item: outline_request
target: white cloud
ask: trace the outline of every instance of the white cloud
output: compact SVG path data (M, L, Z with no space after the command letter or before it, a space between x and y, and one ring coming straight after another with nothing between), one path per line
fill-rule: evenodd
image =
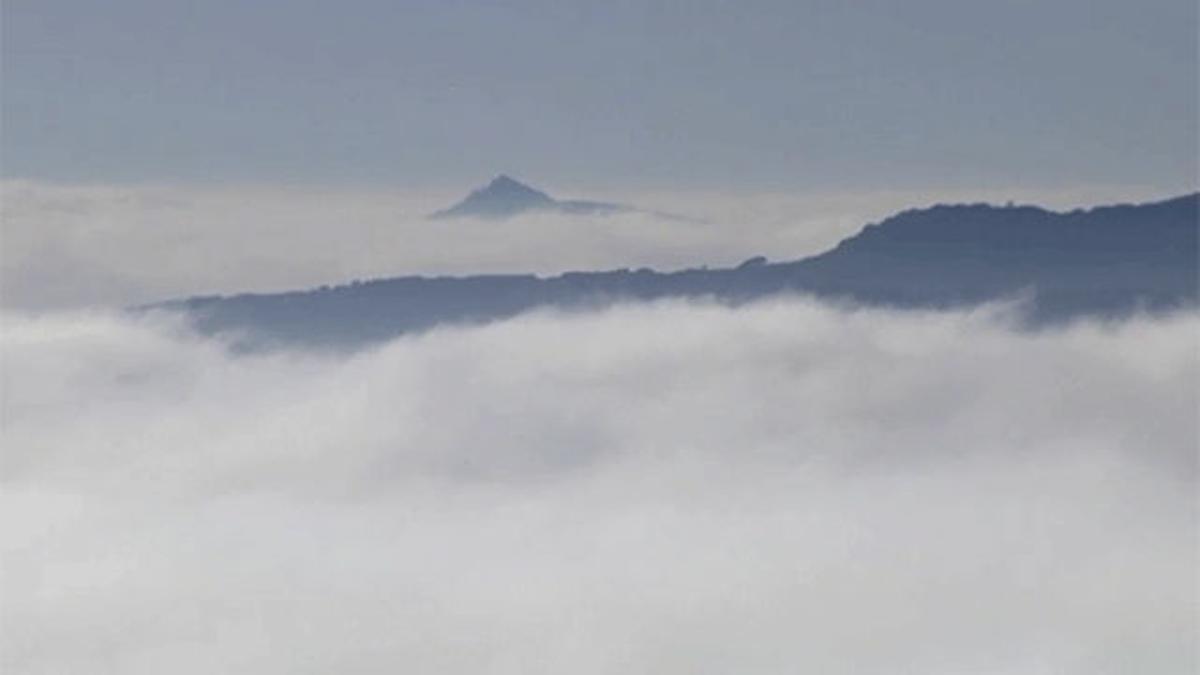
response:
M665 269L705 265L730 265L760 253L778 261L818 253L872 221L901 209L937 201L1026 200L1058 206L1126 198L1163 197L1144 189L1068 190L1033 192L1027 190L890 192L826 194L723 194L715 193L603 194L595 196L659 210L709 218L705 223L673 221L645 214L592 218L545 215L502 222L428 221L423 216L460 198L456 193L273 187L81 186L9 181L0 184L3 212L0 246L0 299L4 307L30 309L132 304L198 294L290 289L402 274L471 274L487 272L556 273L569 270L650 266ZM566 196L593 196L585 190L553 190Z
M3 644L4 672L221 673L371 672L490 673L1044 673L1193 672L1196 665L1196 427L1199 317L1193 315L1034 333L1013 332L994 310L948 314L847 312L795 299L741 308L669 303L570 315L535 314L483 327L439 330L346 357L277 353L238 357L173 325L131 322L105 315L6 316L3 343Z

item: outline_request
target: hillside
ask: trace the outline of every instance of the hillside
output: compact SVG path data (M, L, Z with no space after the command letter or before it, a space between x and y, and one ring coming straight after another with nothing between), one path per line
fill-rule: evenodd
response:
M401 277L306 291L193 298L157 306L186 311L197 327L207 333L233 333L252 344L278 343L328 347L351 347L444 323L492 321L541 306L570 307L656 298L709 296L730 302L743 302L779 293L798 292L845 301L904 308L943 308L964 306L1020 294L1031 298L1031 322L1044 323L1084 316L1107 317L1143 310L1168 310L1197 304L1198 194L1193 194L1161 202L1113 206L1059 213L1029 206L947 205L907 211L867 227L823 255L774 264L757 257L735 268L659 272L647 269L568 273L547 279L525 274L458 277Z

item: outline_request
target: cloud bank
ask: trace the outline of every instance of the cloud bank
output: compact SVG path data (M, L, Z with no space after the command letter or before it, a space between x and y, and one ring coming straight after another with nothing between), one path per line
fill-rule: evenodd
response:
M580 314L537 313L482 327L437 330L350 356L273 353L239 357L170 323L134 322L104 314L6 315L3 338L3 671L14 673L385 673L1191 673L1196 666L1197 315L1027 333L1010 330L1001 309L945 314L839 310L800 299L733 308L691 303L641 305Z
M597 218L544 214L505 221L429 221L424 216L461 198L461 192L226 186L118 186L59 185L27 181L5 181L0 184L0 306L25 310L129 305L200 294L290 290L361 279L413 274L539 273L649 266L662 269L735 264L753 255L790 260L821 252L868 223L902 209L937 201L1026 200L1057 206L1165 196L1142 188L1042 191L948 191L798 194L640 193L599 194L548 185L555 194L585 196L708 219L705 223L668 220L643 212Z

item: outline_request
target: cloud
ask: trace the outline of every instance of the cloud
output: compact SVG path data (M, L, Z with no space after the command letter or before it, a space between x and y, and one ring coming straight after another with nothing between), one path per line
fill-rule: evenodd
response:
M3 660L5 672L194 673L400 672L461 673L895 673L1191 673L1195 668L1197 315L1027 333L1010 330L999 310L942 314L839 310L798 299L736 308L669 302L574 314L537 313L482 327L437 330L345 357L290 353L236 355L175 325L96 314L6 315L3 339Z
M570 270L650 266L666 270L701 265L731 265L761 253L777 260L797 258L823 251L866 224L901 209L938 200L961 201L1023 199L1061 205L1163 195L1130 188L1105 190L953 192L944 191L805 194L652 193L592 194L585 190L553 189L554 194L581 195L707 218L705 223L673 221L638 213L598 218L547 214L502 222L428 221L424 216L458 199L461 191L417 192L383 189L342 189L229 186L119 186L59 185L27 181L5 181L0 186L3 208L0 255L0 304L7 308L33 309L128 305L197 294L284 290L402 274L555 273Z

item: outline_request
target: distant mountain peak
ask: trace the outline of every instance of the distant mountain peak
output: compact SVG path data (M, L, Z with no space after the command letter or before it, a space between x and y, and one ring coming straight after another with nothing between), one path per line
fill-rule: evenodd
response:
M479 218L500 219L509 217L526 211L553 208L557 202L545 193L516 180L505 174L500 174L494 178L485 186L474 190L458 203L446 209L432 214L431 218L475 217Z
M576 200L557 200L546 193L504 174L495 177L485 186L472 191L466 198L451 207L434 213L429 217L437 219L468 217L491 219L503 219L533 211L549 211L579 215L606 214L629 211L630 207L610 203Z

